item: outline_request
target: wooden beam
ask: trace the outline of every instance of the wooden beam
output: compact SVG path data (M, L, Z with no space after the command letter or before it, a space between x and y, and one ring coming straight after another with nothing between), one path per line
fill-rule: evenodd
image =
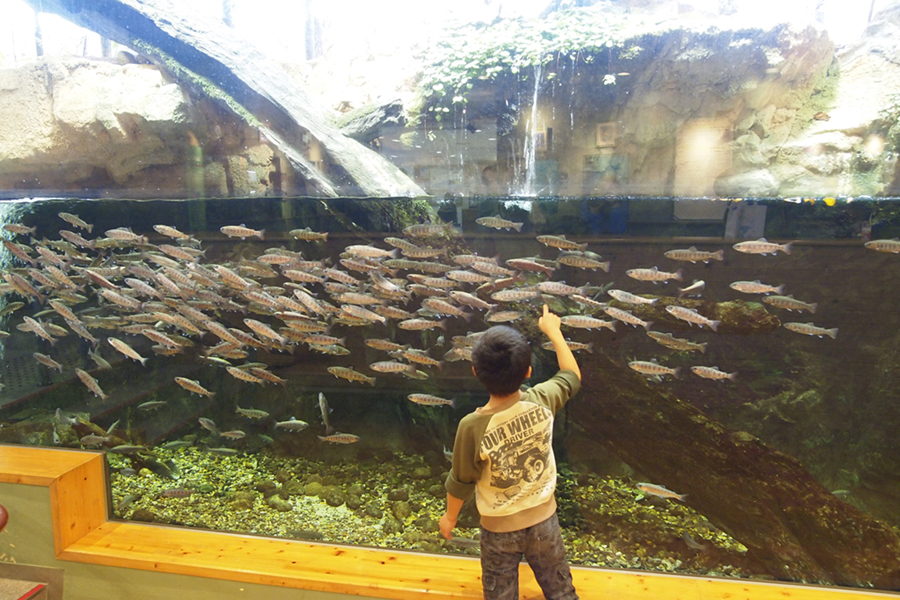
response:
M106 510L107 485L104 475L104 456L100 453L0 445L0 482L51 487L55 542L60 560L338 593L393 600L474 600L482 598L479 561L473 558L314 543L108 520ZM900 595L859 589L806 586L735 579L722 579L576 567L572 572L581 598L610 598L618 600L647 600L661 598L684 600L808 600L897 600ZM543 597L526 564L519 567L522 583L519 600L539 600Z

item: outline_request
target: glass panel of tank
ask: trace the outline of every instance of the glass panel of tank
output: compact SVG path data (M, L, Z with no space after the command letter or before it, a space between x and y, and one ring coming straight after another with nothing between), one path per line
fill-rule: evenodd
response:
M768 200L721 202L626 198L444 201L260 199L199 201L46 201L4 203L2 426L2 442L105 450L109 461L114 515L118 518L368 546L477 554L477 513L467 508L455 543L442 540L437 530L456 423L487 399L466 361L476 335L497 322L518 327L534 342L534 384L551 376L556 366L534 322L542 303L561 315L584 374L584 389L558 417L554 441L560 466L559 503L571 559L576 564L860 585L896 560L896 420L896 313L893 302L900 219L894 201ZM839 546L812 558L825 539L840 539L844 529L862 532L879 547ZM849 556L867 556L871 566L852 571L840 566Z
M900 589L896 387L897 133L897 2L765 1L457 2L423 11L414 3L272 3L265 11L238 0L186 6L104 1L105 10L70 12L70 3L6 2L0 47L0 185L3 236L0 323L0 442L106 450L115 517L344 544L477 554L477 514L465 510L457 540L447 543L437 532L450 449L458 420L487 399L466 361L475 335L495 323L510 323L533 339L535 383L551 376L555 366L534 323L543 302L560 314L583 368L585 388L556 421L560 515L573 564Z

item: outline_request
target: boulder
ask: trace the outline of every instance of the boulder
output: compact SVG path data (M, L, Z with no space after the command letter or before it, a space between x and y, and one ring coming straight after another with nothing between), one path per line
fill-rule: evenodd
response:
M155 178L154 167L182 166L188 141L185 136L185 126L189 121L186 95L178 85L172 83L157 69L149 65L129 64L122 65L106 61L60 58L35 61L13 69L0 69L0 111L6 118L0 124L0 187L7 189L34 187L64 190L90 186L92 181L103 182L112 187L151 184Z

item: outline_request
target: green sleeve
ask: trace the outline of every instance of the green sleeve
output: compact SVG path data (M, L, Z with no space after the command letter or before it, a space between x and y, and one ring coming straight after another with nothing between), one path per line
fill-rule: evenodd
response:
M561 370L550 379L533 387L528 393L530 401L543 405L550 409L554 414L563 408L570 398L576 394L581 388L581 382L574 372L569 370Z
M460 422L454 444L451 471L445 483L445 488L450 495L463 500L468 500L474 495L476 483L480 477L483 464L480 455L481 439L491 417L477 415L473 413L465 417Z

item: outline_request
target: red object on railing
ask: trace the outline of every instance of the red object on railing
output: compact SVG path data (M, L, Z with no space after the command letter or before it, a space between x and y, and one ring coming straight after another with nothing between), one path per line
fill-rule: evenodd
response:
M2 532L8 522L9 516L7 509L0 504L0 532Z

